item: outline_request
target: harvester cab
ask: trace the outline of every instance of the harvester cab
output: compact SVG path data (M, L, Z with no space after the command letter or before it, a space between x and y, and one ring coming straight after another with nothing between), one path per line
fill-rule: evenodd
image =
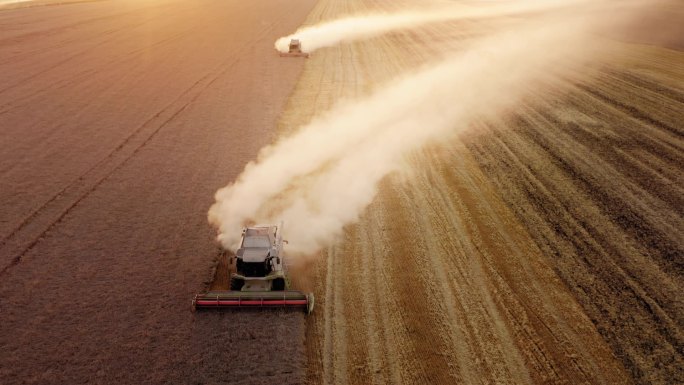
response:
M284 290L286 285L286 279L280 255L282 251L282 240L276 226L257 226L243 229L241 245L236 254L235 272L231 277L231 290L257 291L262 290Z
M193 301L193 309L214 308L250 307L265 307L302 308L309 314L313 309L314 299L313 294L289 290L289 282L286 274L283 253L283 241L281 233L283 227L281 222L281 226L271 225L263 225L250 227L243 229L240 247L236 253L233 271L230 275L230 291L212 291L196 295Z
M289 57L309 57L309 53L302 51L301 43L299 39L291 39L291 40L288 47L288 52L280 52L280 56Z

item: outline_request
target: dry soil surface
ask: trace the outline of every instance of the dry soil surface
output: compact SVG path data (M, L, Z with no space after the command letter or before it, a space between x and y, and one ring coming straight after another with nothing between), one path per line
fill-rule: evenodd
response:
M313 384L444 384L543 383L566 384L672 384L684 382L684 285L683 156L684 86L684 53L662 47L623 43L636 40L633 33L620 41L604 42L609 50L602 61L548 85L544 94L533 90L520 109L502 118L486 117L458 137L406 156L407 173L384 179L380 192L359 223L346 228L344 238L310 263L298 284L312 288L317 296L317 310L307 321L308 381ZM314 52L281 121L281 131L288 132L342 99L364 95L378 85L450 51L457 51L471 38L490 31L488 23L462 22L435 25ZM321 1L306 22L311 23L369 9L389 10L403 6L394 0Z
M217 252L206 214L216 190L234 179L259 148L272 140L276 120L301 71L303 60L281 60L272 48L273 40L297 28L313 6L314 0L206 1L175 0L81 2L76 4L0 10L0 274L0 380L1 384L154 383L302 383L305 363L303 315L296 313L190 313L190 298L204 286Z
M534 93L514 115L483 120L450 141L406 155L406 173L384 179L378 196L357 225L349 226L339 242L297 270L294 284L315 292L317 308L309 319L298 313L189 313L189 298L202 288L217 254L205 216L215 190L233 180L261 146L273 140L273 127L286 134L342 99L365 95L375 87L490 30L488 23L444 23L315 52L302 69L303 59L279 59L271 49L274 39L295 30L311 7L307 24L366 9L392 10L418 1L360 0L254 1L131 1L83 3L0 12L0 240L0 377L7 383L168 383L483 384L498 383L609 384L684 383L682 183L684 53L654 46L614 42L604 62L586 70L596 75L589 80L581 73L554 82L543 95ZM225 285L220 275L213 286Z

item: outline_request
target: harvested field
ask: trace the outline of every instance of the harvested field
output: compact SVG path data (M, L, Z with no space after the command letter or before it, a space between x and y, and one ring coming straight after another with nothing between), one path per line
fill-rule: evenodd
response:
M308 60L279 58L272 43L301 25L368 10L391 11L423 4L417 0L265 0L246 2L230 0L100 1L0 10L0 141L0 184L0 376L3 384L35 383L436 384L684 384L683 180L684 54L672 34L612 34L599 38L608 50L602 60L561 79L550 80L543 93L531 87L521 107L504 116L485 117L453 136L406 155L401 172L385 178L374 201L334 245L294 266L294 287L316 293L316 308L310 318L295 312L190 312L190 298L202 288L227 289L225 254L217 251L206 217L215 190L235 180L261 147L291 132L342 100L363 96L397 76L464 48L470 41L508 23L515 24L516 18L440 23L317 51ZM641 22L645 32L681 19L677 6L651 9Z
M406 156L406 174L385 178L378 196L358 224L348 226L342 239L310 264L307 282L318 296L316 313L307 319L308 383L342 384L381 383L569 383L671 384L684 382L682 276L683 235L682 210L682 122L684 118L684 54L680 51L614 41L604 61L551 85L549 93L539 94L532 89L523 109L504 117L484 120L457 137ZM360 96L391 78L439 56L444 51L457 50L472 37L487 32L487 25L464 22L434 25L317 52L310 59L280 127L287 132L342 98ZM379 1L320 1L308 19L310 23L368 9L392 10L397 2Z
M654 79L638 74L636 66L601 71L598 81L588 85L576 80L571 91L558 96L562 109L552 103L537 102L517 114L509 121L486 124L479 128L480 133L465 139L475 158L508 205L528 230L533 239L629 372L640 383L676 383L684 381L684 333L684 303L681 298L684 281L684 230L681 175L684 171L681 123L684 119L684 89L662 90L660 85L683 84L684 67L680 68L675 78ZM675 62L677 54L639 48L664 62Z

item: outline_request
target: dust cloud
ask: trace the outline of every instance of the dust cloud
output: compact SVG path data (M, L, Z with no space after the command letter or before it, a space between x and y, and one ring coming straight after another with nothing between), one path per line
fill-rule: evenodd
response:
M292 39L300 40L302 52L310 53L319 49L333 46L358 40L367 39L397 30L412 28L430 23L468 19L479 19L535 12L547 11L588 2L585 0L564 0L530 1L510 2L481 2L476 6L466 6L459 4L444 4L430 6L428 10L410 10L397 13L379 13L356 16L351 16L306 27L301 28L293 34L279 38L275 43L276 50L283 53L288 51L289 43Z
M401 167L404 154L427 144L446 140L478 119L499 115L518 104L531 87L538 93L544 81L574 69L601 54L601 46L593 31L599 27L606 29L605 14L616 15L610 8L613 3L624 12L627 2L602 2L599 8L582 7L572 13L565 9L561 12L532 18L505 31L472 42L469 48L442 61L398 78L364 98L339 104L299 129L296 133L262 149L257 160L249 163L235 182L217 191L214 204L208 212L209 222L219 229L218 239L225 248L234 249L238 243L242 227L248 224L286 222L288 244L288 252L310 254L331 243L341 233L344 226L356 221L375 196L381 179ZM631 2L631 7L638 9L639 2Z

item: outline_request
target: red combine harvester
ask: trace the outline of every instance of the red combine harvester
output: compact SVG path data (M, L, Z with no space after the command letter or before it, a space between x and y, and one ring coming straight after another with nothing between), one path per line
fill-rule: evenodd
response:
M279 52L279 55L283 57L302 57L309 58L309 53L302 51L301 42L297 39L292 39L289 44L288 48L288 52Z
M243 228L241 244L235 256L235 272L230 275L230 291L211 291L196 295L192 302L193 310L212 308L300 308L308 314L313 310L314 302L314 294L290 290L282 253L283 244L281 223L280 227L275 225L266 225Z

